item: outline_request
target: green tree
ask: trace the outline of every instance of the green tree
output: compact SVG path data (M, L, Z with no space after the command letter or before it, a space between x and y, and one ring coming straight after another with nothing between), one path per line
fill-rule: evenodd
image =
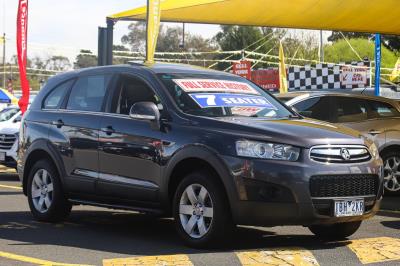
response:
M79 54L77 56L74 63L74 68L77 69L90 67L97 66L98 63L97 56L92 53L92 51L88 50L81 50Z
M57 56L53 56L46 61L46 67L44 67L48 70L57 71L66 71L70 69L71 68L71 64L69 59L68 58L64 56L56 55Z
M202 52L213 51L217 49L212 40L206 39L199 35L194 35L188 32L185 32L185 42L182 47L183 35L183 28L178 26L174 27L168 27L161 23L156 49L156 52ZM139 52L143 56L145 55L146 41L146 28L143 22L129 24L129 32L121 38L122 43L129 46L133 52ZM172 62L181 62L200 65L204 66L203 59L212 59L213 57L209 55L205 56L191 55L178 55L170 55L166 56L160 55L158 57L159 59L163 58L167 61Z
M129 52L129 48L128 48L123 45L113 45L113 49L114 53L113 58L113 64L124 64L131 60L126 57L130 57L131 55Z
M342 40L344 35L347 39L355 39L359 38L368 39L373 39L375 38L375 34L366 33L352 32L344 32L343 31L343 35L340 32L334 31L330 34L332 35L328 37L328 41L335 42L339 40ZM396 35L382 35L382 41L383 45L387 47L389 49L395 52L400 53L400 36Z
M352 51L347 42L343 40L339 40L331 45L325 45L324 49L326 61L335 63L344 62L358 61L360 60L356 54ZM366 58L370 60L374 60L374 54L375 50L374 47L374 43L365 39L350 39L349 41L352 46L362 59ZM394 52L391 51L384 46L382 49L382 67L393 68L393 67L397 60L397 57Z
M246 48L248 50L264 54L268 52L273 55L277 55L279 47L278 46L278 41L282 36L285 33L281 31L274 32L271 28L265 28L246 26L221 26L221 31L215 35L214 39L218 44L222 51L233 51L242 50ZM218 63L218 69L226 69L230 64L228 63ZM228 59L238 60L243 56L239 55L235 55ZM267 57L263 59L266 61L277 61ZM260 41L259 40L268 35L272 35L264 40ZM226 57L225 54L217 57L221 59ZM265 68L269 64L259 64L260 67L264 66Z

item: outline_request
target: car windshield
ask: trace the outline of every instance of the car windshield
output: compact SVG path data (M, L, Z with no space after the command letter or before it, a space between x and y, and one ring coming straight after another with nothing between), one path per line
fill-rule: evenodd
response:
M2 122L10 120L14 115L18 113L19 109L17 108L5 108L7 109L3 109L0 113L0 122Z
M232 77L224 75L184 74L157 74L178 106L183 112L193 115L211 117L227 117L234 116L257 117L269 118L273 119L290 117L295 114L291 112L278 101L269 94L254 84L240 77ZM262 111L263 116L257 115Z

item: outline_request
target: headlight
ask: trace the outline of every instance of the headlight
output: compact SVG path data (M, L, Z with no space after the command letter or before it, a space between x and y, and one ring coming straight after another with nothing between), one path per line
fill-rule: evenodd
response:
M236 151L238 156L257 158L277 160L296 161L299 159L300 149L289 145L273 143L268 143L252 141L242 140L236 142Z
M370 145L369 149L372 157L375 158L379 158L379 151L375 143L371 144L373 145Z

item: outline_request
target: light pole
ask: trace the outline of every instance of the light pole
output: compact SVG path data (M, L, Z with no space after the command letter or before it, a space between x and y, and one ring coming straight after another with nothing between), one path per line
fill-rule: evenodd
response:
M7 34L3 33L3 89L5 89L6 83L6 58L5 60L6 54L6 35Z

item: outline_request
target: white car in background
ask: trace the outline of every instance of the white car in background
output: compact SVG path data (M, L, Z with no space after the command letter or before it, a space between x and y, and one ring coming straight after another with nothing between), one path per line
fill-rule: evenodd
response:
M6 108L0 112L0 165L12 168L16 168L17 155L18 143L18 139L20 124L22 116L20 109L16 106Z

